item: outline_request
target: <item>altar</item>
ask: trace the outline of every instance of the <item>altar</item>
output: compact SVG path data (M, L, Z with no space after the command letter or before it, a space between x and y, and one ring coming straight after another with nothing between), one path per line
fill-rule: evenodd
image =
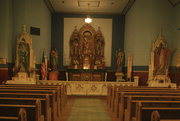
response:
M70 95L75 95L92 96L106 96L107 94L107 92L108 86L112 85L112 86L116 85L117 86L138 86L138 80L136 77L135 80L132 82L108 82L92 81L68 81L52 80L38 80L37 83L39 85L61 85L63 84L67 86L67 94Z
M90 69L69 69L67 70L68 74L69 81L105 81L105 76L106 70L102 69L96 69L98 70Z

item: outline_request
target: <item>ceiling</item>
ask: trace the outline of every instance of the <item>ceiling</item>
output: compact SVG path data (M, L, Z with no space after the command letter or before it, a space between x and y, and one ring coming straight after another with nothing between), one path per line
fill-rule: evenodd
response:
M82 14L87 13L92 14L118 14L125 15L129 9L133 4L136 1L134 0L45 0L47 4L51 10L53 12L70 13L76 13ZM167 0L174 6L175 6L180 3L180 0Z
M130 6L130 3L134 2L136 0L49 0L50 3L55 12L70 13L88 13L103 14L120 14L124 13L128 6Z

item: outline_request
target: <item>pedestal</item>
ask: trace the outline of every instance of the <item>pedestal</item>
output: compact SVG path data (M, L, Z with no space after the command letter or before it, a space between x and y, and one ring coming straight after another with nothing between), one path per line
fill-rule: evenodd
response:
M170 78L165 75L156 75L153 80L149 80L148 82L148 86L151 87L163 87L176 88L177 87L176 83L171 83L171 82Z
M58 72L54 71L53 71L49 73L49 80L58 80Z
M6 84L36 84L36 79L32 77L28 77L28 74L25 72L19 72L17 77L12 77L12 80L8 80L7 79Z
M119 82L125 81L123 78L124 74L121 72L117 72L115 73L116 77L116 81Z

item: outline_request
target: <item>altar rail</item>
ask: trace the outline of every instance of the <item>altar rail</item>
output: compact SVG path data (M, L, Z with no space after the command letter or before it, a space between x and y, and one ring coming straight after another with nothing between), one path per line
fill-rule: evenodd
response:
M121 86L138 86L138 80L136 80L133 82L103 82L81 81L68 81L52 80L38 80L37 83L39 85L57 85L66 84L67 86L67 94L70 95L91 95L102 96L106 96L107 94L107 90L108 86L112 85L113 87L114 85Z

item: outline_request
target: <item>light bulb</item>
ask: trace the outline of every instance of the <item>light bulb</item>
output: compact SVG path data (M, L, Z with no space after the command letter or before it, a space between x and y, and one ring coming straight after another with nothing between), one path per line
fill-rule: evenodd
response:
M91 23L92 21L92 20L88 15L86 19L85 17L85 23Z

